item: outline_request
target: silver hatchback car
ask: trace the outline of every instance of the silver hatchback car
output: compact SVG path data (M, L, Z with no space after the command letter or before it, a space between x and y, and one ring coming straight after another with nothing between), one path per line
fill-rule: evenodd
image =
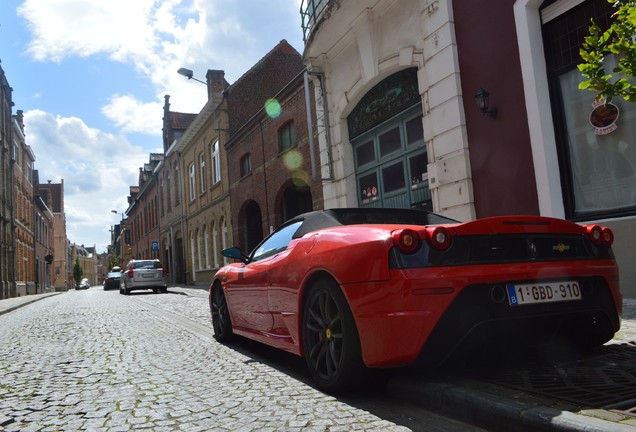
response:
M156 293L160 292L164 293L167 292L167 272L163 267L161 263L158 259L152 260L130 260L121 274L120 283L120 294L124 294L128 295L132 290L151 289Z

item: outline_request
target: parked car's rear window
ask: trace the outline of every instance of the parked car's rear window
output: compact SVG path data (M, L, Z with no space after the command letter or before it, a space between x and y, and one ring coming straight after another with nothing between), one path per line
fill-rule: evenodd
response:
M133 267L136 269L144 269L153 268L155 269L162 268L161 263L156 261L138 261L140 262L135 262Z

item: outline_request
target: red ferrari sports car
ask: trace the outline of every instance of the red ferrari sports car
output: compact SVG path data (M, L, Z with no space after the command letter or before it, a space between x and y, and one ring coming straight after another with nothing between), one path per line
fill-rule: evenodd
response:
M597 225L583 225L549 217L525 216L493 217L462 223L423 210L343 208L305 213L287 221L246 256L236 247L223 250L223 255L240 261L223 266L214 277L208 292L215 338L224 343L237 334L304 357L313 378L320 388L332 392L348 388L367 367L387 367L407 364L418 360L429 365L441 364L454 354L498 344L528 346L567 341L586 349L606 343L619 330L622 307L618 271L611 247L614 238L611 230Z

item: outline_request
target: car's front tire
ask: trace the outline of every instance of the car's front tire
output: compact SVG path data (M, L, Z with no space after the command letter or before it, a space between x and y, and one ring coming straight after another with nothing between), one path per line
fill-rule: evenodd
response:
M303 309L302 328L304 354L309 371L317 385L322 389L328 392L338 392L355 388L359 383L366 368L362 360L359 336L351 310L338 284L330 278L322 278L314 283L309 289Z
M219 284L215 284L212 289L212 292L210 304L214 334L217 341L222 342L227 342L233 339L234 335L233 333L231 320L225 295L223 289Z

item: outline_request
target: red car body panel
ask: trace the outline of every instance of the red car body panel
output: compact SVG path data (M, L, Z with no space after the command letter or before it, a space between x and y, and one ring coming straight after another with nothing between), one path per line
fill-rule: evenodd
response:
M211 284L210 294L215 283L220 283L225 292L235 333L302 356L302 304L304 291L313 279L322 275L328 275L338 282L351 308L359 334L363 360L368 367L379 367L406 364L416 359L440 320L460 293L469 285L532 281L536 282L562 280L575 277L600 277L608 288L620 321L622 297L619 291L618 270L614 259L602 259L499 263L390 269L389 252L395 245L391 233L401 229L413 229L425 243L428 234L425 226L395 225L350 225L321 229L292 240L286 250L264 260L247 264L233 263L219 270ZM587 227L559 219L529 216L512 216L488 218L461 224L444 225L453 238L478 235L482 236L523 233L585 235ZM528 308L532 306L522 305L515 308ZM516 309L525 313L531 309Z

